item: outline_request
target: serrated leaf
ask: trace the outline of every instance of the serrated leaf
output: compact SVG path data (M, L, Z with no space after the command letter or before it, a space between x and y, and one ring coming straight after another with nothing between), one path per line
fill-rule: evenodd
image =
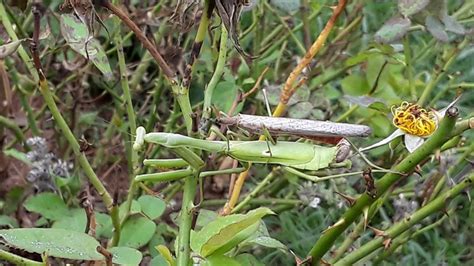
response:
M113 247L109 249L109 251L113 255L112 260L113 263L116 264L130 266L139 265L142 259L142 254L138 250L127 247Z
M448 36L445 30L445 28L441 21L436 17L432 15L428 15L425 21L425 25L430 34L438 40L444 42L448 42Z
M118 246L125 246L138 249L148 243L151 239L155 231L156 227L155 223L149 219L145 217L136 215L138 216L129 217L123 225Z
M96 248L100 245L99 242L92 237L84 233L77 232L63 229L37 228L21 228L17 229L0 230L0 237L9 245L25 250L29 252L42 254L45 253L49 256L77 260L103 260L104 256L97 252Z
M14 53L18 49L20 45L24 40L24 39L20 40L19 40L11 42L6 44L0 45L0 60L1 60Z
M160 198L148 195L142 195L138 200L139 205L140 203L142 213L152 220L156 219L162 215L166 208L166 203L161 199Z
M406 17L413 15L421 11L422 10L429 4L430 0L398 0L398 8L401 14L405 16Z
M390 19L376 32L374 37L376 42L383 43L390 43L401 38L407 33L411 23L410 19L401 17L394 17Z
M29 198L25 201L24 206L28 211L38 213L42 215L45 218L52 220L57 220L69 215L69 211L66 205L60 197L53 193L47 192L45 193L41 193L36 195Z
M191 234L191 248L202 256L205 257L212 255L215 251L220 251L217 253L222 254L228 251L244 240L243 236L247 237L251 235L254 231L258 229L258 221L264 216L268 214L273 214L272 210L262 207L251 211L245 215L241 214L236 214L223 217L219 217L214 221L205 226L201 231ZM249 228L253 230L244 231ZM238 233L246 233L244 235Z
M92 37L86 24L80 19L72 14L62 14L60 20L61 33L68 44L72 49L93 62L93 63L104 75L106 79L110 79L112 76L112 72L105 52L98 40Z

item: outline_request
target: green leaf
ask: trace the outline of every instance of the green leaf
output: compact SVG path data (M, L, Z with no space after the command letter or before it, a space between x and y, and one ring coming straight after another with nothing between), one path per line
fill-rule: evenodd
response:
M440 20L436 17L432 15L428 15L426 18L425 22L426 28L430 33L433 37L440 41L444 42L448 42L448 36L444 26Z
M374 37L376 42L383 43L390 43L401 38L407 33L411 23L410 19L406 18L398 17L394 17L390 19L376 32Z
M111 217L108 215L103 213L95 212L96 220L96 237L99 238L103 237L104 238L111 238L113 235L113 227Z
M216 106L219 110L224 112L228 112L231 107L236 96L238 90L236 85L234 82L226 81L222 81L217 84L216 87L213 92L212 100L212 104Z
M264 216L268 214L273 214L272 210L262 207L251 211L245 215L241 214L236 214L218 218L204 227L198 232L191 234L191 248L202 256L205 257L212 255L213 253L222 254L228 251L250 236L254 231L258 229L258 221Z
M45 253L49 256L78 260L103 260L104 256L97 252L96 248L100 245L99 242L92 237L84 233L61 229L37 228L21 228L17 229L0 230L0 236L7 244L29 252L42 254Z
M214 255L207 257L206 260L201 263L202 266L220 266L224 265L229 266L242 266L242 264L237 260L233 258L227 256L221 255Z
M0 45L0 60L2 60L6 58L8 56L14 53L18 49L20 45L24 40L24 39L20 40L19 40L11 42L6 44Z
M18 227L18 222L13 218L9 216L5 215L0 215L0 228L6 228L6 227L10 228L14 228Z
M159 256L156 256L151 260L150 265L153 266L170 266L170 264L166 261L165 257L164 259L161 255L157 255Z
M106 79L111 79L112 75L112 72L105 52L98 40L92 37L86 24L73 14L66 14L61 14L60 22L61 32L68 45L75 51L93 62L93 63L104 75Z
M85 230L87 223L87 219L86 214L84 209L77 208L69 211L69 215L65 216L62 217L54 222L52 228L58 228L72 230L78 232L85 232Z
M70 214L68 209L66 205L60 197L53 193L47 192L45 193L41 193L31 197L26 200L24 206L28 211L38 213L44 217L51 220L58 220Z
M366 78L363 76L357 74L353 74L344 78L341 82L341 86L344 93L346 94L355 96L367 94L370 90L371 89Z
M127 247L113 247L108 250L113 254L112 261L113 263L121 265L131 265L129 266L139 265L142 259L142 254L138 250Z
M264 264L256 259L253 255L247 253L243 253L236 256L235 259L243 266L264 266Z
M279 249L285 252L289 249L285 245L279 241L275 239L270 237L267 229L265 223L261 222L260 223L258 229L254 234L243 242L240 246L241 247L254 245L258 245L270 248L274 248Z
M52 228L58 228L71 230L79 232L85 232L86 227L87 223L87 217L84 209L77 208L69 210L69 215L65 216L58 220L53 223ZM96 230L96 237L99 238L101 237L108 238L112 237L112 230L113 228L111 219L109 215L97 212L95 212Z
M134 200L133 199L130 210L129 215L132 215L141 213L141 206L138 201ZM125 202L121 204L119 208L120 220L123 220L126 212L126 206Z
M398 8L401 14L406 17L413 15L423 10L430 2L430 0L398 0Z
M198 216L196 221L195 230L198 230L202 228L211 222L217 219L218 218L218 214L214 211L204 209L200 209L199 212Z
M125 246L138 249L148 243L151 239L155 231L156 227L155 223L149 219L142 216L137 215L129 218L127 220L123 225L120 237L119 246Z
M160 198L148 195L143 195L138 199L138 203L139 203L141 207L142 213L152 220L156 219L162 215L166 208L166 203L161 199Z

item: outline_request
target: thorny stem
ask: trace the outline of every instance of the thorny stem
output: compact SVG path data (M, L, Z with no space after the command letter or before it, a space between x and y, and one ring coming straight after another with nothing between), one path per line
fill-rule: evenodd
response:
M395 173L388 173L378 180L375 185L377 193L374 198L365 193L359 197L351 208L349 208L339 221L335 225L330 227L325 231L314 245L309 254L312 258L313 265L317 265L323 256L332 246L335 241L344 231L352 223L362 214L364 209L371 206L370 205L380 197L396 182L403 176ZM425 143L394 167L394 172L402 173L406 173L410 171L419 163L429 156L433 151L441 146L448 138L450 132L454 126L458 113L456 108L449 108L447 115L441 122L439 127L435 132Z
M429 203L401 221L397 223L385 231L385 236L376 238L370 241L335 264L336 265L347 265L352 264L364 257L370 254L384 245L383 242L388 239L392 240L393 239L414 226L425 218L444 209L449 202L454 198L465 191L465 189L469 188L473 185L474 179L474 175L471 175L463 181L441 195Z
M189 262L190 256L190 233L192 224L193 216L194 201L199 173L196 171L195 173L186 178L184 186L183 198L182 203L179 220L178 246L177 255L177 266L187 266Z
M347 4L347 0L340 0L332 15L318 37L315 41L299 64L290 74L286 82L280 97L280 101L273 113L273 116L278 117L283 115L286 110L287 104L289 100L294 93L293 85L298 77L306 66L310 63L312 59L322 48L335 24L336 20L342 12ZM248 170L241 173L237 179L230 198L226 204L221 214L225 215L229 215L237 202L240 195L240 192L248 175ZM259 140L261 141L265 140L265 136L260 136Z

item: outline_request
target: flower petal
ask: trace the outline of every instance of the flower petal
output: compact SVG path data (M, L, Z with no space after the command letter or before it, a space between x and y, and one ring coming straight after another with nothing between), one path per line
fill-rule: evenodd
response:
M390 142L394 139L400 136L405 134L402 130L398 129L391 134L391 135L384 139L370 146L363 148L359 150L361 152L375 148L389 143Z
M411 153L413 152L424 143L424 139L418 136L407 134L406 134L404 138L405 145L408 151Z

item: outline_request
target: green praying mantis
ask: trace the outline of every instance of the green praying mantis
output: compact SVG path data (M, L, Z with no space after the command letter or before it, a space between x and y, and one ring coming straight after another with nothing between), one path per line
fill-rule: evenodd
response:
M189 164L195 169L200 168L204 165L200 157L188 149L195 149L224 154L233 158L242 163L273 164L300 170L314 171L334 166L346 159L350 150L349 143L343 138L348 137L366 137L372 132L368 126L350 124L286 118L267 117L241 114L233 117L218 119L219 124L229 126L235 126L259 133L266 132L279 135L283 134L304 137L329 137L341 139L337 145L331 147L316 145L312 143L304 142L280 141L276 142L264 141L236 141L232 140L220 141L214 141L199 139L172 133L158 132L146 133L143 127L138 127L134 146L134 150L141 150L145 143L156 144L172 149L184 159L167 159L163 160L149 159L144 159L144 165L164 168L169 167L183 167ZM169 181L179 179L191 174L191 169L151 174L138 175L135 181ZM246 170L242 168L223 170L229 173ZM212 175L213 171L200 173L200 176Z

